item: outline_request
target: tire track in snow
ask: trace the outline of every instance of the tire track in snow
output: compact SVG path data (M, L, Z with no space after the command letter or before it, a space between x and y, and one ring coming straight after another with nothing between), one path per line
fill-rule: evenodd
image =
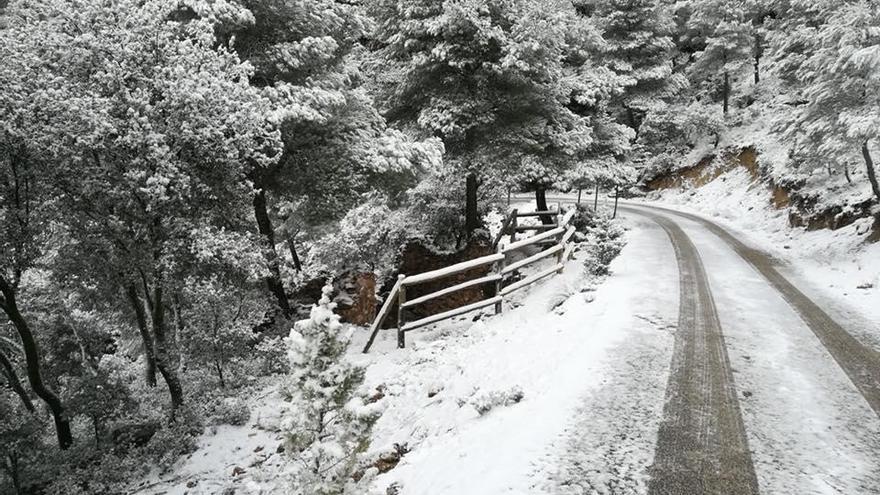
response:
M704 267L695 246L679 226L665 217L637 209L623 207L627 211L651 218L666 231L674 247L680 275L680 296L679 319L662 421L660 425L648 493L660 495L711 494L737 495L758 493L758 486L722 332Z
M714 223L695 215L655 206L646 206L699 223L721 239L768 281L800 316L844 371L877 415L880 416L880 353L862 343L831 318L828 314L784 277L774 266L774 260L765 253L747 246L725 229Z
M658 428L662 413L667 377L672 354L678 305L677 272L673 250L664 231L650 219L632 216L633 230L627 233L628 243L614 271L619 276L629 274L639 286L629 289L639 303L637 312L632 312L632 306L620 309L630 315L619 330L626 334L622 341L607 352L605 361L599 365L605 374L601 385L586 393L571 422L552 450L536 463L536 483L528 493L554 495L643 495L647 492L648 470L653 460ZM652 277L658 277L662 284L650 284ZM650 273L644 268L657 264L657 269ZM592 322L585 322L585 331L589 328Z

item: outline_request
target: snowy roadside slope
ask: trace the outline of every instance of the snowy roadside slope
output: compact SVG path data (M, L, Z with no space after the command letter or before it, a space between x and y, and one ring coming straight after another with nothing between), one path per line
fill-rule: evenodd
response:
M754 181L745 169L736 168L700 188L682 191L669 189L649 196L656 204L703 216L727 228L750 244L787 263L779 269L806 294L852 327L861 329L862 336L880 348L880 243L865 243L873 221L867 217L841 229L808 231L804 228L788 226L787 210L774 208L770 202L770 193L765 186Z
M280 413L283 409L283 401L277 391L277 383L270 383L264 390L249 399L251 406L251 419L243 426L224 425L206 428L205 432L198 440L197 450L177 462L171 472L162 474L154 473L132 490L130 494L145 495L209 495L221 493L228 489L237 490L237 493L251 493L246 486L251 475L260 469L279 472L285 461L282 454L276 451L282 440L278 432Z
M565 273L524 291L505 313L472 322L473 315L413 333L406 350L395 350L392 332L384 332L371 354L354 357L368 367L367 381L371 386L386 385L386 411L375 427L371 451L405 443L411 450L395 469L376 478L373 493L384 494L388 486L398 482L404 495L535 493L546 486L567 454L573 432L578 432L586 396L614 378L615 350L629 340L641 337L646 330L645 319L658 321L652 326L660 336L661 355L665 353L673 337L668 332L669 314L677 312L677 304L666 304L644 309L653 305L650 293L678 294L674 276L659 283L651 268L659 261L654 251L670 257L671 248L664 236L648 236L646 229L633 229L627 235L629 244L612 266L614 274L593 292L580 293L576 290L585 282L579 261L568 262ZM474 406L487 394L521 389L522 402L496 407L481 417ZM651 389L652 409L663 402L662 390ZM597 432L595 439L613 440L613 427ZM669 360L662 358L659 379L664 382ZM653 431L643 439L648 448L654 445ZM639 459L651 461L650 452ZM564 300L555 311L551 307Z

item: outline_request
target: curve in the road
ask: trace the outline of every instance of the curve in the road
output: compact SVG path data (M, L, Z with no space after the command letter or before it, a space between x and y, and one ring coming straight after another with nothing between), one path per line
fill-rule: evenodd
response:
M680 273L680 296L679 319L664 407L648 489L650 494L663 495L709 494L745 495L758 493L757 480L749 448L722 332L708 280L701 258L692 242L680 227L668 218L639 209L625 208L630 212L645 216L659 224L668 235L673 245Z
M844 371L877 415L880 416L880 353L861 342L830 317L827 313L783 276L774 266L774 260L765 253L749 247L735 237L730 232L714 223L696 215L651 205L644 206L700 223L730 246L774 287L800 316Z

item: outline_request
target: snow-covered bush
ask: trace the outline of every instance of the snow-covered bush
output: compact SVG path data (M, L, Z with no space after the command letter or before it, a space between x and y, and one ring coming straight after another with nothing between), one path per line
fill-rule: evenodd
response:
M207 423L217 425L223 425L242 426L246 424L250 418L251 412L245 400L238 398L229 397L218 399L209 404L206 419Z
M579 203L575 205L576 211L568 224L576 228L577 233L586 234L596 226L596 212L589 206L583 203Z
M516 385L506 390L501 390L489 392L476 397L471 400L471 404L477 412L481 416L486 414L493 409L499 406L509 406L518 403L524 398L524 394L521 388Z
M286 451L292 457L290 467L290 493L324 495L351 493L354 482L351 477L359 454L367 448L370 429L379 416L378 406L367 403L367 398L359 389L364 377L364 370L346 360L345 353L350 341L350 332L340 323L338 315L333 313L335 304L331 302L332 287L328 284L319 303L312 308L310 318L296 323L287 340L291 371L282 391L289 396L289 406L283 417L281 426L286 438Z
M625 244L623 237L624 230L606 216L596 216L595 225L589 232L587 254L584 264L588 273L595 276L608 275L610 262L618 256Z
M315 242L309 254L308 266L317 271L339 272L355 269L371 271L381 274L391 270L401 247L412 233L411 224L406 215L391 209L387 202L380 198L374 198L348 212L340 221L336 229Z

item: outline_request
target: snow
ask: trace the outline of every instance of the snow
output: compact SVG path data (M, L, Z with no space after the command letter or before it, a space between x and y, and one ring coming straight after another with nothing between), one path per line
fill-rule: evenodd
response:
M870 488L880 485L880 474L876 470L876 456L880 449L880 425L874 412L820 341L776 290L721 240L696 222L674 217L697 246L706 267L723 330L757 476L762 493L796 493L804 495L867 493ZM835 455L816 455L830 452Z
M771 193L764 184L755 181L744 168L736 168L702 187L685 191L671 190L653 193L651 198L659 204L702 216L732 231L741 239L783 261L779 270L802 291L828 311L837 320L848 323L859 333L858 337L880 348L880 243L866 243L873 219L866 218L836 230L822 229L808 232L805 228L788 226L788 209L777 209L770 203Z
M618 398L620 407L650 411L638 438L633 440L629 455L620 453L605 458L605 463L622 465L642 474L651 460L656 431L650 418L659 419L672 339L667 329L677 314L675 265L667 239L656 230L639 228L629 232L629 245L611 267L615 274L593 291L578 293L585 280L582 268L577 261L568 262L565 272L525 291L499 316L483 316L473 323L473 315L412 333L407 350L395 350L392 332L382 332L370 355L352 355L368 367L367 381L373 386L386 386L386 410L374 428L372 451L405 443L411 450L396 468L376 478L374 493L383 493L392 484L400 485L404 494L535 493L541 489L551 493L570 444L575 441L597 446L618 440L626 432L621 419L609 418L605 428L582 428L578 417L593 404L585 398L620 378L620 359L629 360L627 383L643 370L632 354L616 352L634 340L647 342L640 352L651 354L652 379ZM512 390L522 390L522 401L498 407L481 416L474 406L485 396ZM660 255L670 276L656 277L650 273ZM605 394L605 405L611 404L614 398Z
M132 492L141 495L209 495L223 492L227 487L235 487L239 489L238 493L250 493L244 489L250 477L259 470L277 470L287 460L276 450L281 441L278 430L283 401L278 392L277 384L272 383L249 399L253 405L250 420L247 425L241 426L222 425L208 428L198 441L198 447L196 451L178 462L169 473L154 473Z

